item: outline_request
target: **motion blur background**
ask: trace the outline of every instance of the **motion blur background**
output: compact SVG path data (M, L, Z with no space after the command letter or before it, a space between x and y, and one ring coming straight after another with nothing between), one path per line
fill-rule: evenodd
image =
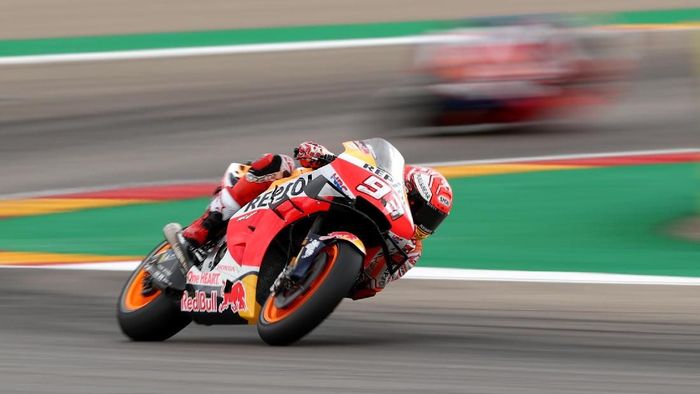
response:
M0 10L0 265L32 266L46 263L137 259L159 240L162 223L176 219L186 223L202 212L208 198L201 193L168 205L147 195L119 206L59 196L97 188L170 182L208 184L217 180L230 161L249 160L264 152L289 153L300 142L311 138L338 152L342 141L377 136L388 138L412 164L494 159L446 167L456 191L455 213L426 245L425 267L513 271L621 274L667 278L656 281L697 283L700 273L700 195L698 185L700 39L697 2L661 0L564 2L548 1L264 1L2 0ZM699 392L700 297L696 286L406 280L394 284L384 293L367 302L345 302L328 321L297 346L283 349L263 348L252 329L244 327L191 327L165 344L131 344L120 334L113 316L116 297L128 273L82 270L6 269L0 275L0 392L162 392L167 390L349 392L364 390L414 392ZM544 163L535 157L635 151L629 160L609 159ZM242 45L294 44L325 42L327 49L244 49ZM222 47L244 52L191 55L182 49ZM517 158L515 167L495 160ZM162 57L152 50L174 50Z

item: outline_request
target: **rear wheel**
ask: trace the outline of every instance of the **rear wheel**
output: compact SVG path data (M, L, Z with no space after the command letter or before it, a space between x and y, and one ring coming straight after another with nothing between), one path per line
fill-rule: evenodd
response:
M152 256L167 252L170 248L169 244L164 242L151 252L133 272L121 292L118 303L117 312L117 318L122 332L134 341L163 341L176 334L191 322L191 317L180 311L177 300L159 290L148 287L148 275L144 269L145 264Z
M288 345L300 339L320 324L337 306L348 293L354 284L360 271L363 258L362 254L353 246L345 241L338 241L320 251L311 273L307 277L309 282L304 284L307 290L300 294L295 294L292 299L283 292L271 293L264 304L257 323L258 333L265 342L271 345Z

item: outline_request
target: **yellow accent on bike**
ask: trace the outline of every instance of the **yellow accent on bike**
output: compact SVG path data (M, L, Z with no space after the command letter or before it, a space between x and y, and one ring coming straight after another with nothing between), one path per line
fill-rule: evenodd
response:
M355 142L352 141L348 142L344 142L343 145L345 149L344 153L348 154L369 164L376 167L377 165L375 158L370 154L363 152L358 146Z
M268 190L272 189L276 186L287 182L293 179L297 178L303 174L307 173L312 171L312 169L300 167L301 168L296 168L289 176L272 182Z
M239 316L247 320L249 324L256 324L261 308L260 304L256 302L256 292L258 279L258 275L246 275L241 281L245 290L245 297L246 309L239 312Z

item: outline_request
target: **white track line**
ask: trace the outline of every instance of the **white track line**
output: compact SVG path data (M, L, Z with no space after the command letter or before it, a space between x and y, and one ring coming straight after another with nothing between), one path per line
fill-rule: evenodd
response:
M505 282L565 283L594 284L621 284L644 285L669 285L700 286L700 278L692 277L683 277L595 273L579 272L520 271L510 270L486 270L426 267L415 267L405 275L404 279L443 280L474 281ZM112 262L77 264L46 265L36 266L27 265L23 266L0 266L6 268L77 270L102 271L133 271L138 265L140 261L123 261L119 262Z
M445 38L437 35L425 36L414 36L387 38L337 40L319 41L311 41L284 43L256 44L159 49L64 54L46 55L16 56L0 57L0 65L17 65L95 61L105 61L139 59L147 59L238 54L331 49L386 46L407 45L436 42L444 42Z
M337 40L292 42L287 43L246 44L240 45L208 46L177 48L100 52L18 56L10 56L0 57L0 65L23 65L55 63L85 62L144 59L242 54L294 51L334 49L386 46L409 45L438 42L454 39L463 42L464 36L457 37L436 34L430 35L422 35L399 37ZM651 28L644 26L637 28L632 27L607 30L622 34L629 33L655 33L673 31L682 31L699 30L696 25L679 25L675 27Z
M685 285L700 286L700 277L682 277L641 275L574 272L522 271L508 270L482 270L447 268L415 267L405 275L405 278L420 279L449 280L516 282L568 283L607 284L665 285Z
M133 271L141 261L116 261L114 262L102 262L88 263L66 264L29 265L0 265L0 268L29 269L46 269L69 270L109 271Z

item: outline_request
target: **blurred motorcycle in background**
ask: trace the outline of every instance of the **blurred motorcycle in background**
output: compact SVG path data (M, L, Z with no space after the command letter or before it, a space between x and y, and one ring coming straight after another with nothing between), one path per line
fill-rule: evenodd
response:
M620 88L614 84L630 71L634 63L632 57L619 50L618 33L590 28L576 28L564 20L551 17L528 16L481 19L474 22L478 27L462 28L436 33L436 39L420 45L415 50L407 77L396 86L383 92L384 109L397 127L399 133L412 128L447 128L457 126L458 130L475 131L543 122L563 114L593 105L609 102Z

